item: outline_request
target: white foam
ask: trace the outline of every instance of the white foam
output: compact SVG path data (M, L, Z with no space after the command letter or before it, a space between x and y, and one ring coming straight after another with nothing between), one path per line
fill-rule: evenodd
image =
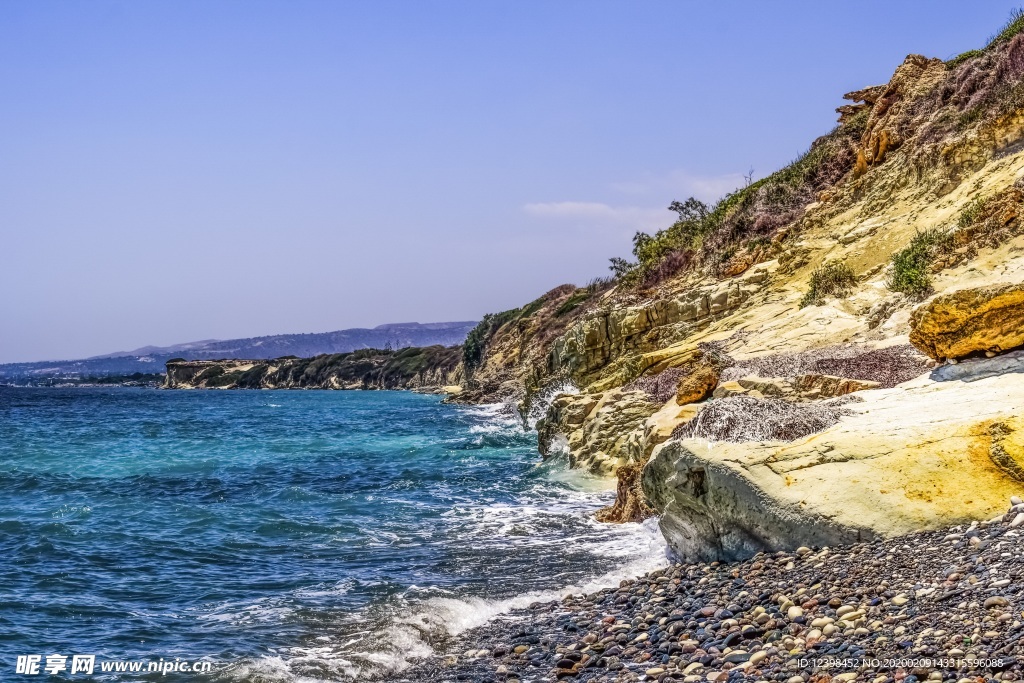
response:
M336 642L321 644L323 638L317 638L317 646L292 648L286 652L242 663L228 670L229 680L257 680L278 683L305 683L324 680L321 676L343 681L361 680L369 676L401 672L414 660L436 654L432 643L442 642L537 602L559 601L568 594L589 594L604 588L616 587L621 580L634 578L666 565L666 545L658 529L656 519L635 525L608 525L592 522L609 534L607 540L586 545L596 558L618 557L627 560L610 571L557 589L530 591L510 598L492 599L476 596L454 597L452 591L432 587L410 586L399 599L389 620L375 628L348 633Z
M580 393L580 389L572 382L568 380L562 380L548 385L543 389L532 399L526 421L531 429L536 429L537 422L545 416L552 403L557 396L565 394L574 395Z

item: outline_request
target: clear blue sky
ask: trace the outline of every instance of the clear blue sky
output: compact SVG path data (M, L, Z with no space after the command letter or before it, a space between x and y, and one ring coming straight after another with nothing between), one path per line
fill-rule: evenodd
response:
M668 202L694 194L710 200L739 184L750 167L760 177L791 160L833 125L843 92L885 81L911 51L945 58L986 43L1016 2L681 2L628 1L178 2L5 0L0 6L0 362L78 357L151 344L289 332L311 332L392 322L468 319L523 304L556 285L607 274L607 258L628 255L632 232L669 225Z

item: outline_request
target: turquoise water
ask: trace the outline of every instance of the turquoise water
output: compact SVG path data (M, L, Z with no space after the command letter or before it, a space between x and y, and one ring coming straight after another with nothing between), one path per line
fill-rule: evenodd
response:
M401 670L411 658L444 650L451 636L522 604L619 581L662 563L663 547L652 526L598 524L587 515L614 497L605 484L553 463L540 466L534 438L497 406L467 407L442 405L437 397L398 392L259 391L255 392L0 388L0 680L41 680L14 674L17 654L95 654L98 660L208 660L210 676L100 673L89 680L343 681L385 676Z

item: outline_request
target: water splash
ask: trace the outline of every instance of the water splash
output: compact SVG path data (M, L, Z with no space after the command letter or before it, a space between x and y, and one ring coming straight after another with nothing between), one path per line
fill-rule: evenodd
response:
M537 422L545 417L553 402L560 395L575 395L580 393L580 389L570 380L559 380L548 385L538 392L531 400L525 420L530 429L536 430Z

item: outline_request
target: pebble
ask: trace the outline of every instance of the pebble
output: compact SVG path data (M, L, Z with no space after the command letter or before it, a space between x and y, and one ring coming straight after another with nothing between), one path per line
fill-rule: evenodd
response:
M619 585L518 610L454 638L449 650L463 656L442 654L420 660L394 680L429 683L440 680L499 683L524 682L635 683L641 680L692 683L840 683L857 680L879 683L921 683L925 681L1024 681L1024 602L1016 593L1024 578L1024 537L1014 524L1024 511L1011 509L989 523L910 535L902 538L813 551L805 546L788 553L762 552L743 562L673 564ZM854 670L809 664L829 657L871 662ZM929 660L935 664L886 667L882 661ZM1001 661L995 670L974 662ZM1024 505L1016 496L1011 506Z

